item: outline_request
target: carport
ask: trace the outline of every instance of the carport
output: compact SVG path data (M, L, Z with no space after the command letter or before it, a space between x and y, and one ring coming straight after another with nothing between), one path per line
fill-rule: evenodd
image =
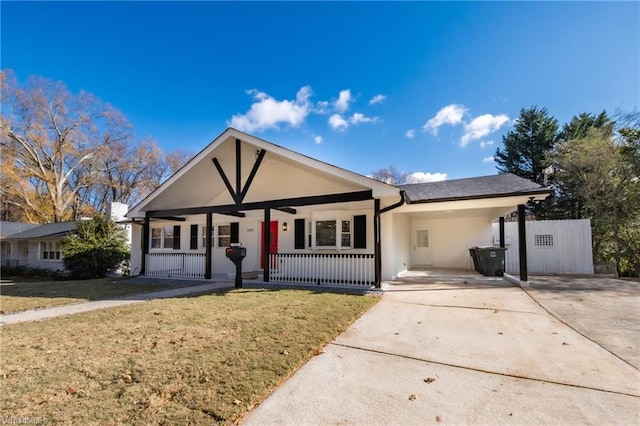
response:
M494 245L492 223L498 223L500 236L496 245L505 246L504 217L518 210L518 226L521 244L516 247L523 266L520 270L520 280L527 280L525 222L525 204L546 199L551 189L509 173L497 175L427 183L401 185L405 195L406 204L387 213L389 225L386 229L383 223L383 243L392 242L383 247L383 256L389 269L397 271L394 278L407 271L423 267L474 270L468 249L472 247Z

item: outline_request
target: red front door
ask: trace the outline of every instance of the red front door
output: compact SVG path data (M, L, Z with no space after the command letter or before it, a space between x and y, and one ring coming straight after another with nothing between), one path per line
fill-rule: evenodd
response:
M270 221L270 246L269 250L270 254L274 254L278 252L278 221ZM261 251L261 268L264 268L264 251L265 229L264 222L262 222L261 235L261 245L260 243ZM271 265L272 268L275 265Z

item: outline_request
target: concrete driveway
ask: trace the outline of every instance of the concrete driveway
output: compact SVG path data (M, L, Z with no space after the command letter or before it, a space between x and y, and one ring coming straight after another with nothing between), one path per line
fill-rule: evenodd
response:
M245 417L243 424L294 425L359 424L367 425L482 424L640 424L640 372L626 360L562 321L550 314L522 289L511 285L501 278L487 278L462 273L456 274L431 275L427 272L419 272L386 286L381 301L326 348L324 353L312 359L263 402ZM530 293L537 297L537 292L553 293L533 285ZM637 328L637 315L628 319ZM637 354L637 345L631 341L630 345Z

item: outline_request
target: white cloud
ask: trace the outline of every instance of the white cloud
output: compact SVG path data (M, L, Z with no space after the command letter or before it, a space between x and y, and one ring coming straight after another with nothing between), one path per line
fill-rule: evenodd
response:
M494 144L494 141L492 140L488 141L484 141L480 142L480 147L483 149Z
M482 162L487 163L494 162L494 157L492 156L487 157L483 158Z
M316 103L314 110L315 113L322 114L326 114L329 112L329 108L330 104L328 101L320 101Z
M328 122L331 128L336 131L342 131L346 130L349 126L364 123L375 123L380 119L377 117L368 117L361 113L354 113L351 117L346 118L339 114L334 114L329 118Z
M349 108L349 104L352 100L351 93L349 89L340 91L338 99L334 101L334 106L335 110L341 113L345 112Z
M436 115L436 116L428 120L423 127L423 131L429 131L437 136L438 130L441 126L446 124L455 125L462 123L462 117L467 111L464 105L451 104L442 108Z
M369 101L369 105L372 105L382 103L385 99L386 101L386 96L381 94L377 94Z
M311 104L309 100L312 94L311 86L304 86L297 92L295 100L286 100L278 101L266 93L255 90L246 91L256 100L251 106L247 113L235 115L228 121L228 125L242 131L252 132L259 131L271 128L278 129L279 124L284 124L296 127L300 125L306 118L311 110Z
M410 139L413 139L415 136L415 129L411 129L405 132L405 136Z
M340 131L344 131L347 127L348 129L349 123L339 114L334 114L329 117L328 122L330 126L333 130Z
M314 142L317 144L321 144L323 141L323 140L322 136L315 136L314 138Z
M412 183L418 183L431 182L442 181L447 179L447 174L445 173L414 172L414 173L409 174L405 182L409 184Z
M378 121L378 117L367 117L364 115L360 113L355 113L349 118L349 122L352 124L367 123L372 122L376 122Z
M460 145L464 147L473 140L481 138L499 129L503 125L509 122L508 116L503 114L495 116L490 114L485 114L475 118L469 123L465 124L465 132L460 141Z

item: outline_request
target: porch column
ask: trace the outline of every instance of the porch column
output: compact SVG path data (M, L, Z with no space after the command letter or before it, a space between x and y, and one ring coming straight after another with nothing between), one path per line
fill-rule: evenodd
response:
M528 279L527 258L526 247L525 206L521 204L517 206L518 218L518 225L519 247L519 258L520 280L523 281L527 281Z
M265 282L269 282L270 268L270 245L271 241L270 226L270 209L267 207L264 211L263 238L263 278Z
M377 288L381 288L381 247L380 212L380 200L375 198L374 203L374 263L375 273L374 271L375 287Z
M150 227L150 221L149 217L145 214L145 218L143 223L142 236L142 249L141 266L140 275L144 276L146 271L146 257L149 251Z
M212 275L212 237L211 233L212 225L212 213L206 213L205 236L205 279L211 279Z
M505 220L503 215L499 219L499 246L502 248L506 247L505 246Z

